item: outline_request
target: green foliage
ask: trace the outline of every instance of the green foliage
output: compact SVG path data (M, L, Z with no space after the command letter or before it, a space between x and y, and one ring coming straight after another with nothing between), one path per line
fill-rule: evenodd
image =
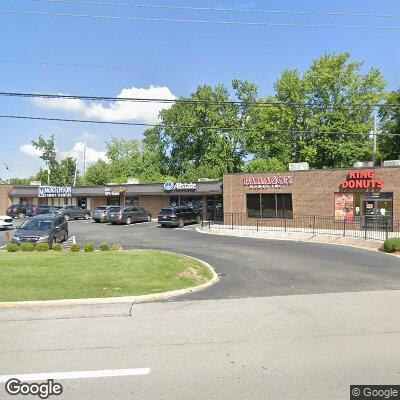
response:
M109 251L110 249L110 245L108 243L104 242L100 244L99 249L102 251Z
M20 247L21 249L21 251L26 252L30 252L35 250L35 247L33 243L25 242L23 243L22 243Z
M385 241L383 247L385 252L391 253L400 251L400 238L390 238Z
M56 243L52 245L52 250L54 251L58 251L56 252L62 251L62 245L60 243Z
M20 249L19 245L14 243L8 243L5 248L6 248L7 253L8 252L18 252Z
M93 252L95 248L95 245L92 243L85 243L84 246L84 251L87 252Z
M50 248L49 244L47 243L38 243L35 248L37 250L35 251L41 252L45 252L49 250Z
M113 243L112 250L115 251L122 251L123 249L123 248L119 243L115 243L114 245Z
M87 168L86 173L84 178L85 180L85 184L98 185L103 185L111 182L111 174L109 164L102 160L98 160L97 162L91 165Z
M245 169L246 172L262 172L266 171L277 172L281 172L287 170L288 166L283 164L279 159L275 158L266 159L256 158L246 164Z
M74 244L72 244L70 248L70 251L73 252L80 252L80 244L76 243Z

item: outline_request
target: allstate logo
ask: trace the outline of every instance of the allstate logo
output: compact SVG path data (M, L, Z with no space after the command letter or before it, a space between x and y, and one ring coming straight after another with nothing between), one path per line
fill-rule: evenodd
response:
M172 191L174 188L174 183L170 181L166 181L168 182L165 182L163 186L165 191Z

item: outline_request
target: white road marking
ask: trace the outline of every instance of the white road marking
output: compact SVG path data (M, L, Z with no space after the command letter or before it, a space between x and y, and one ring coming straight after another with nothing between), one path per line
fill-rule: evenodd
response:
M106 370L88 371L79 371L67 372L47 373L25 374L5 375L0 376L0 383L6 382L10 379L14 378L19 380L23 382L30 381L35 381L35 382L48 380L49 379L58 380L79 379L102 378L112 377L133 376L148 375L150 372L150 368L137 368L133 369Z

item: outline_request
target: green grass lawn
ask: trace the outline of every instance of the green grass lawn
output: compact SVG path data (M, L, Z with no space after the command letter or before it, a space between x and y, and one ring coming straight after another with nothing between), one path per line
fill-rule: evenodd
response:
M52 300L57 299L95 298L150 294L163 292L196 286L208 281L212 276L211 272L202 264L195 260L174 254L150 250L140 251L78 253L49 251L45 253L32 252L28 253L0 253L0 301Z

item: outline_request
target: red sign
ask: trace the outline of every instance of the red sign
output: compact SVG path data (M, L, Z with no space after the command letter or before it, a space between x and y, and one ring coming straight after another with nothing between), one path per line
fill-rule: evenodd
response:
M257 177L247 177L243 179L243 185L248 186L256 186L260 185L264 186L285 185L291 185L292 183L292 177L290 176L274 176L270 177L263 177L265 178Z
M343 189L378 189L383 188L384 184L384 180L375 179L375 171L371 170L367 170L363 171L351 171L348 175L346 181L343 181L340 186Z

